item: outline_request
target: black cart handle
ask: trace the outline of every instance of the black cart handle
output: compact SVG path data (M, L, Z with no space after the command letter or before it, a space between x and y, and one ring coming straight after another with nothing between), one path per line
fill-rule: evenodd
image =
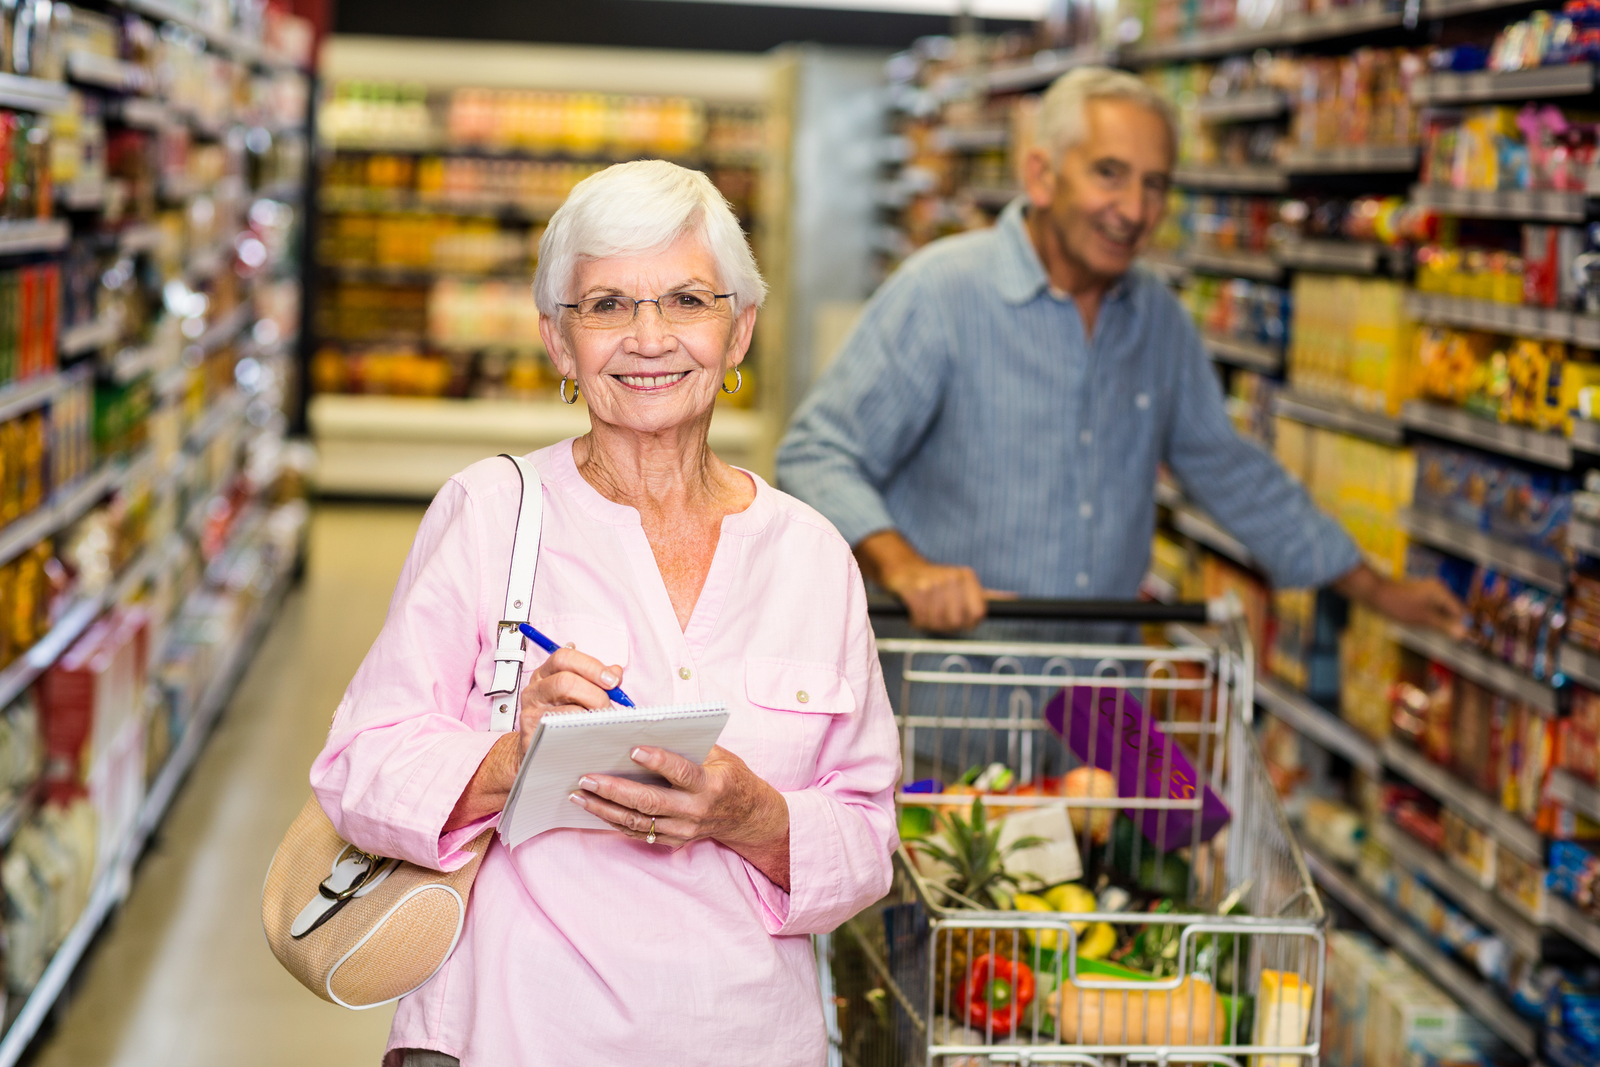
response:
M1069 621L1208 624L1222 621L1230 616L1226 601L1169 603L1135 600L1079 599L992 599L987 601L987 617L994 618ZM903 602L885 594L871 594L868 598L868 615L876 617L906 617L910 612Z

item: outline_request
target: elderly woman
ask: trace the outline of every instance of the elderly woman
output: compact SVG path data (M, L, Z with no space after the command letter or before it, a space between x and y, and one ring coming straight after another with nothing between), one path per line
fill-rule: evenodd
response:
M810 934L830 930L888 890L898 746L866 611L862 581L848 545L818 513L714 455L706 443L715 395L745 356L765 287L734 216L706 176L662 161L619 164L580 183L546 229L534 288L550 358L588 404L591 432L532 454L544 484L543 536L531 603L533 624L569 646L542 660L531 648L517 731L487 732L498 606L502 605L521 485L512 463L484 459L448 481L424 517L380 634L349 687L311 776L316 795L342 836L363 849L447 871L467 862L463 846L496 821L540 717L610 704L606 690L622 683L640 706L718 699L731 709L726 729L703 765L656 749L636 749L635 761L672 783L661 788L593 774L571 799L616 829L550 831L508 851L496 838L477 875L460 944L438 975L399 1003L384 1064L551 1067L618 1063L816 1065L825 1061L825 1034Z

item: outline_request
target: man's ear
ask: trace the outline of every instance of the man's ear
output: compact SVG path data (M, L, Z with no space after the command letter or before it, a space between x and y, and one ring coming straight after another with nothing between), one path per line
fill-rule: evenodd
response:
M1047 209L1055 198L1058 182L1057 169L1048 152L1039 146L1028 151L1023 160L1021 177L1024 191L1031 207L1040 210Z

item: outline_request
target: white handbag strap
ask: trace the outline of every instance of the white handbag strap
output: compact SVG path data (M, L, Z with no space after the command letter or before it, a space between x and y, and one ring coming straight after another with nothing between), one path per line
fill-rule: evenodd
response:
M524 638L518 626L528 621L542 529L542 483L536 468L524 458L502 454L516 466L521 482L521 498L514 536L504 608L496 629L495 664L492 684L486 694L491 698L489 729L494 732L508 732L515 728L525 655Z

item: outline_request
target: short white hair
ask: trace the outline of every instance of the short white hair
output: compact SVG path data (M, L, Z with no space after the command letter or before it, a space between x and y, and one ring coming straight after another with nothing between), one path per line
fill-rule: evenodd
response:
M1082 141L1087 134L1086 104L1092 100L1114 99L1135 103L1159 115L1165 123L1175 156L1178 130L1176 115L1169 101L1148 83L1127 72L1099 66L1077 67L1057 78L1043 96L1038 119L1039 142L1058 163L1066 151Z
M536 304L543 315L556 317L562 303L573 303L571 289L581 260L646 253L668 246L687 233L696 232L715 262L722 291L732 293L736 309L762 305L767 290L749 245L728 202L705 174L660 159L615 164L579 182L551 219L541 239L533 286ZM660 294L632 294L644 298Z

